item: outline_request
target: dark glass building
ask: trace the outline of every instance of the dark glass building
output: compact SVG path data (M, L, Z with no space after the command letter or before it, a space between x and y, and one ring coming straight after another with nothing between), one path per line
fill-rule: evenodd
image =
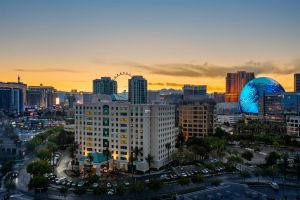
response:
M104 94L108 95L117 94L117 82L109 77L101 77L101 79L97 79L93 80L93 93L96 94Z
M141 76L133 76L132 78L128 80L128 91L129 89L128 100L133 104L147 104L147 80L145 79Z
M294 92L300 92L300 74L294 74Z

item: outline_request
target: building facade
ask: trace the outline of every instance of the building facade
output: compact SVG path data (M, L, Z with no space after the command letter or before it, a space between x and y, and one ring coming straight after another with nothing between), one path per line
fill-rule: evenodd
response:
M51 108L54 104L55 106L57 94L55 93L57 92L55 88L51 86L45 86L41 85L39 86L29 86L27 92L27 102L28 106L34 106L42 108Z
M251 80L255 78L255 76L253 72L239 71L235 73L227 73L226 80L226 85L225 102L238 102L240 93L244 86Z
M283 92L285 93L280 93L268 94L261 96L258 101L259 103L259 114L260 118L261 118L268 121L274 121L285 122L286 118L286 116L292 116L294 115L299 116L300 114L300 93L290 92Z
M296 74L294 74L294 92L300 92L300 74L298 73Z
M93 80L93 93L96 94L104 94L108 95L117 94L117 82L109 77L101 77L101 79L97 79Z
M24 112L25 108L24 107L24 97L23 90L19 88L14 88L0 87L0 110L4 111L5 113L12 114L18 114L22 112Z
M212 101L207 100L205 101L196 102L184 103L185 104L179 106L179 127L186 138L191 138L193 137L202 138L206 136L214 133L214 115L215 103Z
M161 104L154 105L142 104L132 104L128 102L98 102L100 103L90 104L76 105L75 118L75 140L80 146L77 156L78 160L83 156L93 152L104 152L108 149L111 153L110 168L115 165L116 168L123 170L128 170L130 164L128 159L136 147L140 150L135 166L137 170L144 172L148 170L148 164L144 158L150 153L154 158L153 167L158 169L168 163L168 151L166 147L167 142L171 144L170 153L175 149L175 113L174 106Z
M286 120L287 126L287 134L292 136L299 137L300 137L300 116L288 116Z
M27 104L26 99L27 85L23 83L20 81L20 77L18 77L18 82L0 82L0 88L11 88L18 89L22 90L23 95L22 99L23 98L24 105L26 106Z
M128 97L128 101L132 103L133 104L147 104L147 80L145 79L141 76L132 76L132 78L128 80L128 88L129 92Z
M183 95L186 96L204 95L208 94L207 93L207 86L205 85L184 85L183 88Z

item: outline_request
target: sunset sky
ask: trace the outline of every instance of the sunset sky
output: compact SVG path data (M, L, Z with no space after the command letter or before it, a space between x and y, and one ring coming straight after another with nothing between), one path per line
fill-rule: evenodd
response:
M104 76L113 76L120 72L126 71L132 74L143 75L148 81L150 89L173 88L179 89L184 83L195 84L207 84L209 91L224 91L226 73L240 70L255 71L257 76L268 76L275 79L282 84L287 91L293 90L293 73L300 72L300 0L250 0L246 1L234 0L112 0L0 0L0 82L16 81L19 74L22 81L30 85L51 85L60 90L66 90L75 89L87 91L92 91L92 80ZM119 92L127 88L127 77L119 77Z

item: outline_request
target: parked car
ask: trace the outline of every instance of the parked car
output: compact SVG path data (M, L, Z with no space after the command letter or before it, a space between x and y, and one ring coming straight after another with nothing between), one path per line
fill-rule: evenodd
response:
M107 195L111 196L115 194L114 190L113 189L109 189L107 193Z
M129 182L125 182L124 185L126 186L130 186L130 183Z
M97 183L93 183L91 187L94 188L96 188L100 185Z
M279 190L279 185L275 182L271 182L270 185L274 190Z
M84 181L80 181L79 183L78 181L77 187L82 187L86 184L85 183Z
M12 178L17 178L19 175L19 171L13 171L11 175Z
M73 182L71 185L72 187L76 187L77 186L77 182Z

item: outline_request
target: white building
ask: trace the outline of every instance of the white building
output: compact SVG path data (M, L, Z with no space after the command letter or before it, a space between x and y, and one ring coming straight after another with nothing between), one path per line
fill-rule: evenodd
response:
M77 157L78 161L83 156L93 152L104 152L107 148L111 153L110 168L114 166L119 169L124 170L128 170L129 159L130 155L137 146L141 150L138 159L135 163L136 169L144 172L148 170L148 164L145 158L149 153L154 157L154 161L151 167L155 168L159 168L168 163L168 151L166 147L167 142L171 144L170 155L175 147L175 107L171 105L159 104L147 105L149 104L132 104L124 102L102 102L91 104L76 105L75 120L75 140L80 146Z
M219 124L230 123L228 124L232 125L236 123L244 117L241 115L218 115L216 116L217 118L217 123Z
M288 116L286 120L287 126L287 134L293 136L300 137L299 129L300 127L300 116Z

